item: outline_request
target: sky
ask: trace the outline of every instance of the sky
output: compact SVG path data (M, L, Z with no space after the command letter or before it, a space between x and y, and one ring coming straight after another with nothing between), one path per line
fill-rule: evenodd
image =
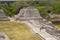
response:
M0 0L1 1L19 1L17 0Z
M43 1L41 0L0 0L1 1ZM45 1L49 1L47 0L42 0Z
M1 1L22 1L20 0L0 0ZM32 1L32 0L21 0L24 1ZM33 1L37 1L38 0L34 0Z

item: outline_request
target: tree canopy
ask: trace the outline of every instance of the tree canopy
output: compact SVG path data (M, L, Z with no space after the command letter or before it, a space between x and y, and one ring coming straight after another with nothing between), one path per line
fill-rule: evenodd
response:
M7 3L9 2L1 3L0 1L0 8L1 8L5 11L8 16L13 16L18 13L21 8L25 7L32 6L38 9L40 13L40 14L44 15L48 13L48 11L52 11L51 12L56 14L60 14L60 1L58 2L44 2L32 1L14 1L16 2Z

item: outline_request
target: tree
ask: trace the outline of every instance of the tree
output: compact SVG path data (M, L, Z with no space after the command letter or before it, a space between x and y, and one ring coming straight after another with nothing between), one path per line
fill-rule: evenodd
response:
M8 16L12 16L16 14L20 11L21 8L28 6L28 4L24 1L18 1L20 2L16 1L18 2L9 3L5 3L2 8L6 13Z
M52 12L58 14L60 14L60 2L54 2L52 3L53 7Z

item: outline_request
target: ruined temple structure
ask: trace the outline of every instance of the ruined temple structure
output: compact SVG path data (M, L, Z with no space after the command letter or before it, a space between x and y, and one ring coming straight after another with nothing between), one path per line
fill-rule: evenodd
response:
M9 19L7 15L6 15L2 9L0 9L0 21L9 21Z
M34 22L39 21L43 22L44 20L44 23L49 24L47 25L53 26L51 22L46 20L47 19L43 19L39 13L39 11L33 7L29 7L21 9L19 13L17 13L19 14L14 16L14 17L16 20L25 21L29 21L33 20L36 21ZM37 22L37 23L41 23L39 22Z
M25 8L21 9L18 15L15 15L15 19L17 20L20 19L20 21L23 20L35 19L35 18L39 19L41 17L39 15L41 14L35 14L38 13L37 9L35 9L32 7L33 8L27 7L29 8Z
M30 23L31 25L34 25L31 27L33 30L36 31L36 33L40 34L45 40L60 40L60 30L57 30L55 27L50 21L47 21L46 19L43 18L43 17L41 17L41 15L39 14L39 11L33 7L27 7L27 8L24 8L20 10L19 14L18 15L16 15L14 17L16 20L19 20L19 21L28 21L28 23ZM41 32L44 28L45 32ZM47 34L43 34L43 33L47 33ZM34 28L37 28L34 30ZM46 38L46 37L49 37L49 38ZM45 35L43 36L43 35ZM48 36L48 35L50 35ZM27 24L27 23L26 24ZM33 27L34 26L34 27ZM37 30L37 31L36 30ZM39 32L38 32L39 31ZM51 36L51 37L50 36Z

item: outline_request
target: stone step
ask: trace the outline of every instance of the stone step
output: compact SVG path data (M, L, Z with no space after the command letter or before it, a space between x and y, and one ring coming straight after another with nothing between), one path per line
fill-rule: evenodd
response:
M11 21L8 19L0 19L0 21Z
M10 19L6 17L0 17L0 21L9 21Z

